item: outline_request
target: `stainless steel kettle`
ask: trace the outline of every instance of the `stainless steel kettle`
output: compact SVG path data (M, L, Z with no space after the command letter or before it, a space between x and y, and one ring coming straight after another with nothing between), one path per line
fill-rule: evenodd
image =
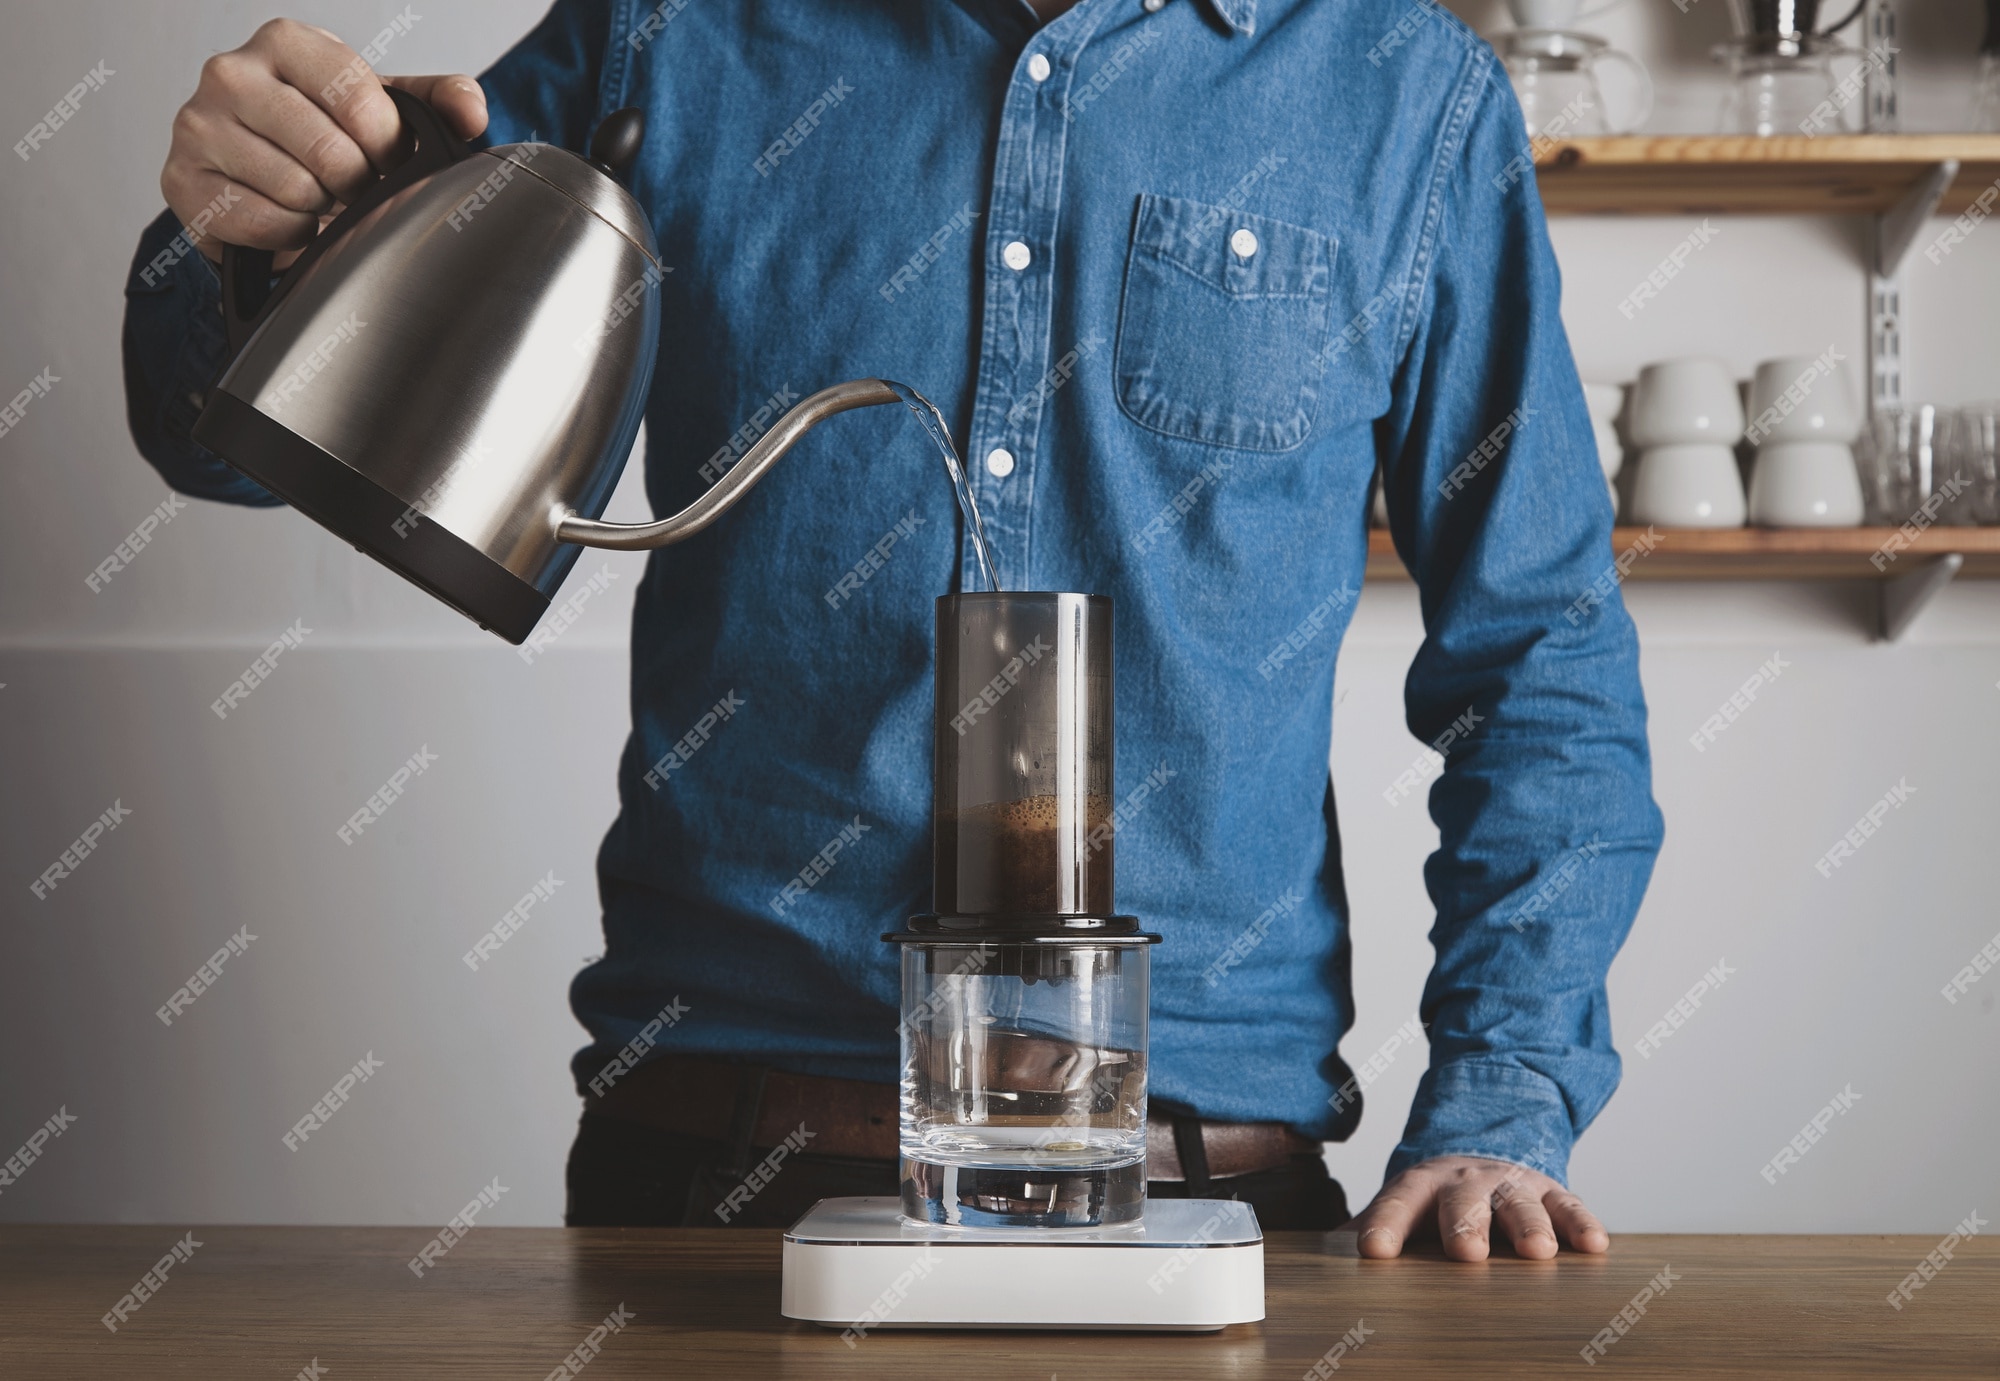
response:
M657 547L698 533L741 497L809 427L841 410L904 401L879 379L844 383L801 400L724 477L683 512L652 524L622 525L598 521L636 438L654 368L664 274L650 223L618 180L643 142L643 114L632 108L609 115L592 137L589 158L535 142L471 151L420 98L390 88L416 151L331 222L274 287L270 253L225 247L222 278L232 357L192 430L195 440L337 535L515 645L527 638L585 545L631 550Z

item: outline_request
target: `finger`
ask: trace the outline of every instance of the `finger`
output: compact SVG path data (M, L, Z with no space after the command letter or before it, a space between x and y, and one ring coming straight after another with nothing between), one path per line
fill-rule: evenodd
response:
M202 166L259 195L287 211L315 217L331 207L336 198L312 172L281 147L242 123L201 110L187 114L184 122L194 133Z
M394 167L400 156L402 132L398 114L370 65L347 45L321 29L290 20L273 20L260 29L248 48L264 57L277 79L317 106L358 146L373 170L379 173Z
M1575 1195L1566 1189L1558 1187L1544 1195L1543 1203L1562 1238L1576 1251L1593 1254L1606 1252L1610 1244L1609 1235L1599 1221Z
M1492 1214L1490 1198L1494 1180L1483 1174L1472 1174L1453 1181L1444 1186L1438 1197L1438 1225L1445 1253L1454 1260L1483 1261L1489 1254L1489 1233Z
M307 244L318 227L318 219L309 213L293 211L212 169L170 162L161 179L162 192L184 226L203 225L203 234L193 242L211 261L220 261L224 242L254 248L278 250ZM218 213L202 221L202 211L212 207Z
M328 70L339 70L335 58L345 48L316 31L289 21L274 21L262 27L245 48L215 55L204 64L200 86L186 110L207 114L213 122L230 118L288 153L333 196L352 195L374 175L367 151L298 84ZM398 126L392 120L388 146L393 149Z
M438 76L405 76L383 78L386 83L415 94L436 109L459 138L472 139L485 132L488 121L488 110L485 92L474 79L462 73Z
M1357 1248L1361 1257L1386 1259L1396 1257L1424 1219L1433 1202L1434 1188L1428 1178L1406 1170L1387 1183L1353 1224L1357 1232Z
M317 182L328 200L354 200L378 175L365 150L327 111L294 87L272 77L259 99L237 107L243 125L281 151Z
M1550 1216L1534 1189L1511 1177L1502 1181L1489 1198L1495 1216L1517 1255L1531 1259L1547 1259L1558 1254L1558 1242Z

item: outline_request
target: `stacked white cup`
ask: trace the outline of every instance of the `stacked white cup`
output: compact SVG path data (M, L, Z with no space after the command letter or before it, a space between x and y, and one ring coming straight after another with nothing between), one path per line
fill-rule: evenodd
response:
M1736 383L1726 365L1710 357L1692 357L1649 364L1641 372L1634 392L1630 428L1632 439L1641 449L1631 501L1632 522L1647 525L1706 528L1739 527L1746 521L1746 500L1733 449L1745 430L1744 411Z
M1619 506L1615 480L1622 466L1623 452L1614 423L1623 405L1623 389L1617 385L1585 382L1582 387L1592 423L1593 437L1598 458L1607 483L1614 514Z
M1751 386L1749 437L1758 447L1749 494L1750 521L1769 527L1855 527L1863 521L1864 503L1852 448L1861 421L1843 369L1825 357L1784 357L1760 363Z

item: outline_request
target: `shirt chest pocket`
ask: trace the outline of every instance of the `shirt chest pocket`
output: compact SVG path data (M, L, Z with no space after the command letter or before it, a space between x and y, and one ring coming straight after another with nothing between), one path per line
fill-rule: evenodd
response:
M1114 372L1120 407L1133 421L1162 435L1250 451L1279 452L1296 448L1309 436L1317 414L1330 334L1330 282L1337 241L1309 227L1184 199L1142 195L1124 277Z

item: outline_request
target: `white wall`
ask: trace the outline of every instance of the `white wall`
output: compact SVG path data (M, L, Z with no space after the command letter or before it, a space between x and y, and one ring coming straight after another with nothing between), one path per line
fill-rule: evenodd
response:
M261 7L80 2L9 8L0 53L0 128L10 144L100 58L117 74L34 159L0 167L0 396L50 365L63 382L0 442L0 881L0 1156L63 1105L79 1120L0 1200L0 1219L439 1223L496 1174L510 1187L493 1221L556 1222L573 1108L564 1063L581 1036L565 1008L567 978L598 945L591 858L614 808L611 771L624 728L626 601L641 558L610 554L616 593L532 667L294 515L192 504L100 595L81 579L165 495L126 437L117 347L122 276L139 227L154 214L167 125L207 52L241 41ZM2000 974L1948 1005L1938 990L2000 926L1990 889L2000 727L2000 583L1954 587L1900 645L1870 644L1866 593L1843 585L1633 586L1669 842L1612 989L1627 1082L1575 1159L1575 1184L1619 1230L1938 1230L1995 1200ZM1586 378L1626 380L1648 359L1704 350L1746 372L1764 356L1839 348L1863 357L1857 227L1835 221L1737 220L1634 322L1612 306L1689 228L1675 220L1558 222L1570 328ZM1401 680L1421 631L1407 586L1368 590L1341 665L1334 757L1354 900L1360 1023L1344 1049L1361 1060L1412 1013L1429 962L1420 865L1435 836L1417 808L1385 806L1379 791L1418 751L1400 724ZM2000 392L2000 231L1986 230L1935 269L1917 257L1907 287L1911 395L1947 403ZM1703 129L1717 93L1701 53L1725 28L1721 0L1636 0L1602 25L1663 76L1659 129ZM534 19L540 0L431 0L384 65L405 70L477 69ZM1926 0L1909 20L1910 124L1947 124L1954 92L1949 48L1976 40L1975 0ZM1357 1202L1373 1191L1421 1065L1405 1054L1370 1091L1367 1124L1330 1158ZM334 828L421 744L440 757L362 848L340 845ZM555 903L476 974L457 956L548 870L564 882ZM24 886L115 797L134 813L46 903ZM279 1135L370 1049L384 1067L324 1132L293 1154ZM1888 787L1905 776L1917 792L1851 864L1825 880L1812 864ZM207 703L295 618L314 635L226 722ZM1773 651L1792 666L1720 741L1698 754L1686 738ZM245 924L258 939L171 1029L152 1013L227 936ZM1792 1174L1766 1185L1758 1168L1846 1084L1862 1096ZM1632 1056L1632 1041L1721 960L1735 974L1653 1058ZM330 0L296 12L348 35L367 35L403 7ZM614 510L643 510L628 482Z

